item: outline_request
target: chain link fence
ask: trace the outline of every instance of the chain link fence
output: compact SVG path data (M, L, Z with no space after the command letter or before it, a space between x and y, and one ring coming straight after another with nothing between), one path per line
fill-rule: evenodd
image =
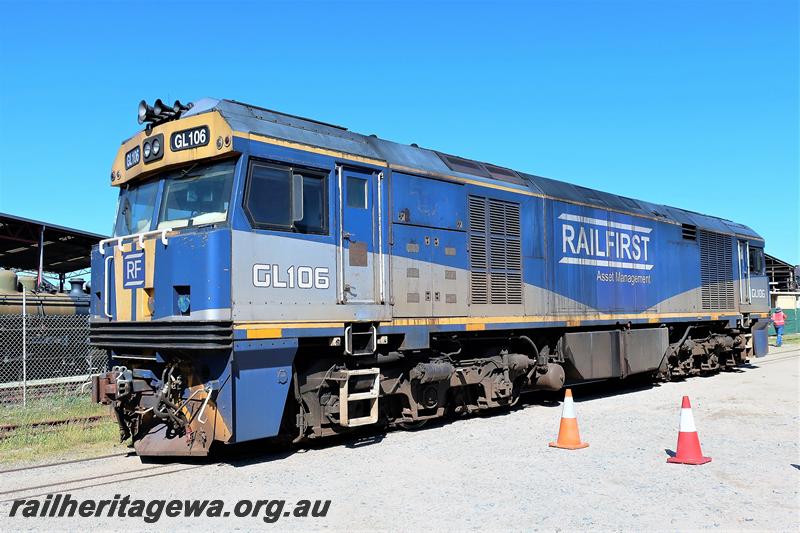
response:
M0 405L14 405L25 406L32 400L44 399L53 396L76 395L87 393L91 376L106 370L108 365L107 351L94 348L89 345L89 315L55 315L49 316L25 314L0 315Z

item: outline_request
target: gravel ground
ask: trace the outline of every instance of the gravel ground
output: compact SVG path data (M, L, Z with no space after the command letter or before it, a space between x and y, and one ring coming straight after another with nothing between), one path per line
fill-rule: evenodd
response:
M744 371L654 386L588 386L574 389L581 435L591 447L573 452L546 447L559 428L560 405L545 396L531 396L528 404L510 412L443 423L414 432L394 432L378 437L341 441L288 454L226 459L223 463L142 463L137 457L118 457L108 460L0 474L0 500L49 492L50 487L18 491L59 481L95 477L84 482L59 486L75 498L113 498L116 493L137 498L221 498L230 511L239 499L332 500L327 518L286 517L268 525L261 516L242 518L163 518L152 526L137 518L8 519L11 502L0 503L1 529L120 529L251 529L416 530L429 529L550 530L654 530L733 529L796 531L800 528L800 393L800 348L796 345L777 349ZM683 394L690 396L703 451L714 459L703 467L666 464L667 450L675 449L680 400ZM132 481L120 480L137 475L152 476Z

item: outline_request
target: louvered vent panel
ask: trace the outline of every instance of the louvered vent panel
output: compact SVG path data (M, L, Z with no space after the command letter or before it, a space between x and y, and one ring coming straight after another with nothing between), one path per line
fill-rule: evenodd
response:
M485 304L489 302L488 255L486 227L486 202L485 198L469 196L469 216L470 232L469 237L471 280L470 288L471 302L475 304Z
M471 274L471 302L475 304L484 304L488 303L488 276L486 272L476 272L474 270Z
M471 234L470 237L470 261L471 269L476 270L486 270L487 262L487 254L486 239L485 235Z
M732 246L732 237L725 235L700 230L697 234L700 248L701 288L702 309L707 310L729 310L734 308L734 285L731 272L733 267Z
M471 231L480 231L485 232L486 219L486 199L481 197L469 196L469 218Z
M520 237L521 233L520 220L520 209L518 204L506 203L506 234L511 237Z
M490 300L492 304L507 304L507 289L506 276L504 273L496 272L492 272L490 275Z
M492 234L505 235L506 231L506 225L505 202L497 200L491 199L489 201L489 229Z
M505 270L507 267L506 242L504 238L493 235L490 238L490 271Z
M508 304L522 304L522 278L521 273L508 273L506 277L507 277Z
M471 304L522 304L522 271L520 231L520 204L470 195L469 200L471 288Z

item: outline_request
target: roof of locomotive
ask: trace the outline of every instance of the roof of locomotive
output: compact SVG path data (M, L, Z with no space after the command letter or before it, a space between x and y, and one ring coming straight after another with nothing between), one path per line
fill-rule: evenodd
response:
M447 154L414 145L407 145L381 139L374 135L364 135L352 132L343 127L234 101L205 98L196 102L183 116L189 116L215 110L220 112L234 130L253 133L383 161L393 168L405 169L435 176L452 176L490 182L500 181L527 188L535 193L558 199L577 202L648 217L695 226L699 229L729 234L735 234L762 240L757 233L747 226L728 220L673 207L625 197L523 172Z

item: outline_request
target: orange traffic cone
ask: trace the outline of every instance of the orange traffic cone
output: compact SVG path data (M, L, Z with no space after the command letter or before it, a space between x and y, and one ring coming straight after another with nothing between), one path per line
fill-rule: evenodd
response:
M582 442L580 438L571 389L566 389L562 412L558 437L556 442L550 442L548 446L558 448L574 450L589 447L588 443Z
M668 463L699 465L710 462L712 458L703 456L697 432L694 423L690 402L688 396L683 396L680 418L679 434L677 444L676 455L667 459Z

